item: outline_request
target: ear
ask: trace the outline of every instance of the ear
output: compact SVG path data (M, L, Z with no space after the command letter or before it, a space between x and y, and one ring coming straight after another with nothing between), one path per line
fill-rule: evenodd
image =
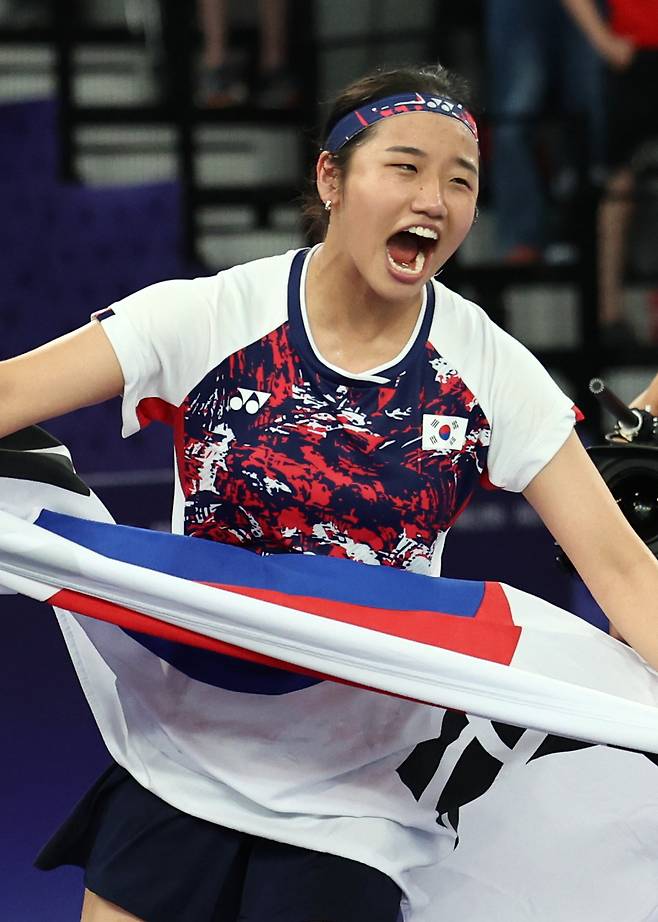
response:
M316 166L316 185L320 199L324 202L331 199L333 206L337 203L339 197L340 181L340 170L331 154L326 151L322 151L319 156Z

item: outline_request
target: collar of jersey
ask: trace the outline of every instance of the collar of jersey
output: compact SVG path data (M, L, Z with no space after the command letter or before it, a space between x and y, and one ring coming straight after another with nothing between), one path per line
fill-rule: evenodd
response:
M321 357L312 339L305 307L305 291L306 275L312 254L321 244L300 250L294 256L289 274L288 295L288 315L292 340L302 359L324 378L353 387L364 387L392 385L400 374L406 370L421 354L427 342L433 318L435 297L434 288L430 282L425 287L424 299L418 321L408 343L390 365L380 367L358 374L352 374L328 363Z

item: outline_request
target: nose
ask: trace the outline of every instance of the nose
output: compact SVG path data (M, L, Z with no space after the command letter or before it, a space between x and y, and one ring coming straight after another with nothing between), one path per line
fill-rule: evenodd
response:
M440 183L428 183L426 182L418 186L411 206L413 211L417 213L423 213L433 218L445 218L447 215L447 208L443 196Z

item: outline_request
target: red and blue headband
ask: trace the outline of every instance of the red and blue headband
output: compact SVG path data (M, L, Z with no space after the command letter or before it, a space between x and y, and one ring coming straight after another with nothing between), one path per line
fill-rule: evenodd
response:
M424 96L418 93L412 94L399 94L374 101L343 116L331 130L323 147L328 152L335 153L354 137L371 125L385 118L395 115L419 111L439 114L457 119L469 129L477 141L478 137L477 125L472 115L460 104L448 97L434 96Z

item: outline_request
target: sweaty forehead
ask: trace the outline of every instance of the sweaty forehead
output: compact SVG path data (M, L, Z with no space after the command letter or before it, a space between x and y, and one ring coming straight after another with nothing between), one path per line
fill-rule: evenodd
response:
M391 116L369 127L364 133L364 147L371 144L384 151L388 146L402 146L418 148L430 156L458 156L467 157L477 163L479 158L477 142L467 127L454 118L430 112L416 112Z

